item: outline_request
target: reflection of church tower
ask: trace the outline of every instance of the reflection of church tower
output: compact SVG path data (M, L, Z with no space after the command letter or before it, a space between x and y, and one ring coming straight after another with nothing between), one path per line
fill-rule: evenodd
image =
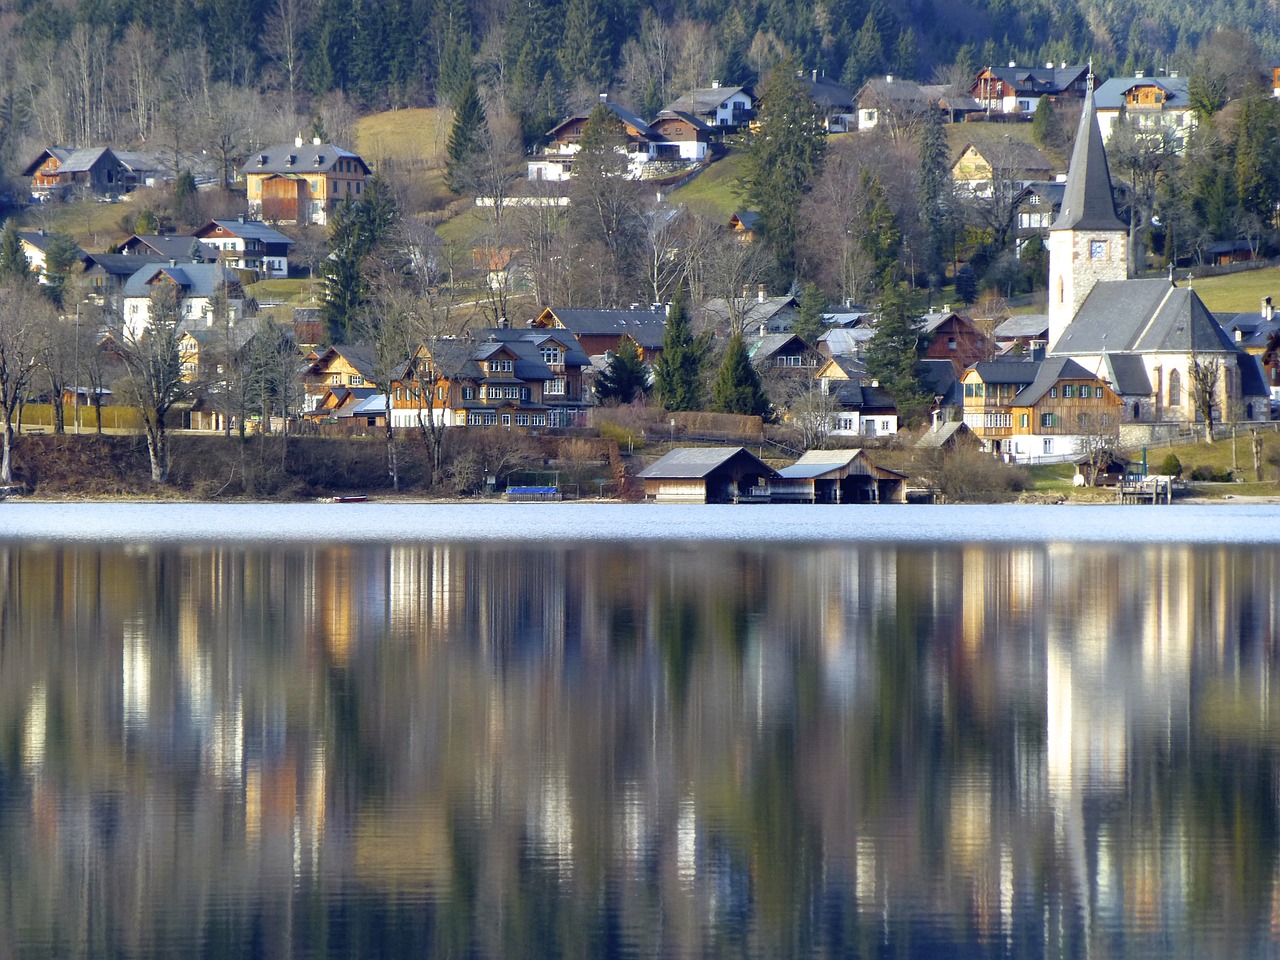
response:
M1047 243L1050 261L1048 318L1050 344L1056 344L1097 281L1128 279L1126 250L1127 228L1116 214L1105 150L1097 122L1090 75L1089 86L1072 154L1060 212L1049 232Z

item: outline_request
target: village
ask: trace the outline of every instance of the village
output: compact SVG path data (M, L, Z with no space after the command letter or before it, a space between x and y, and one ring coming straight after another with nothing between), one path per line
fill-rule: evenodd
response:
M751 87L719 85L687 91L647 121L606 96L558 122L520 170L485 180L472 169L496 151L490 139L462 154L458 169L483 225L524 216L548 222L583 204L583 189L645 191L658 197L637 219L648 231L652 268L644 302L620 302L602 288L560 306L539 294L555 290L512 233L476 231L467 258L429 225L401 231L399 272L413 277L411 304L357 257L354 282L342 279L346 247L335 243L383 190L374 162L319 136L251 149L234 172L244 212L210 219L188 231L139 231L102 253L83 250L62 233L6 225L0 264L57 291L51 312L65 337L27 332L27 366L5 376L5 483L15 482L9 449L15 433L145 432L155 481L168 479L168 432L384 440L392 486L398 486L395 447L420 439L430 458L430 486L452 481L455 492L505 489L531 500L548 495L548 484L516 482L553 466L558 448L577 438L599 439L619 408L646 407L647 438L669 421L667 452L651 463L612 464L598 486L659 501L893 503L939 485L905 470L900 450L975 451L1002 465L1073 464L1083 485L1135 480L1132 451L1225 429L1247 433L1269 423L1280 396L1280 323L1268 296L1254 312L1213 313L1173 257L1162 276L1138 261L1131 225L1117 211L1127 194L1108 168L1108 141L1127 125L1180 150L1198 122L1185 77L1136 75L1097 82L1088 64L1039 67L986 67L962 85L925 85L886 74L852 92L814 72L789 78L823 136L913 137L944 120L960 129L1015 124L1049 105L1078 121L1065 171L1024 139L961 138L946 174L955 195L1002 210L1010 248L1027 264L1039 255L1048 273L1030 310L962 302L961 271L953 263L946 288L957 302L916 303L943 285L898 266L906 320L890 339L893 282L863 280L879 304L831 303L811 284L777 292L778 261L758 258L769 239L768 217L742 206L717 228L715 261L688 258L688 212L664 196L714 173L717 158L760 136L770 110ZM125 203L176 178L163 159L124 149L49 146L20 170L35 209L89 202ZM455 431L498 430L555 442L510 461L506 477L477 464L450 472L445 458ZM1257 245L1229 243L1198 250L1197 269L1251 267ZM310 278L311 303L270 302L252 292L299 275ZM300 263L300 227L329 234L328 247ZM736 341L745 353L745 373L722 391ZM171 370L166 383L138 384L156 363ZM1280 63L1269 91L1280 98ZM182 170L193 195L203 186Z

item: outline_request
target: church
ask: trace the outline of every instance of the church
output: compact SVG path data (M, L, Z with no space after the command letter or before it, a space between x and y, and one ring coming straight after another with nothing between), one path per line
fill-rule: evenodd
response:
M1107 383L1123 401L1122 429L1125 443L1150 442L1203 418L1195 399L1198 388L1213 391L1212 419L1216 422L1265 421L1270 420L1269 390L1259 361L1235 343L1189 285L1179 286L1171 279L1131 279L1127 262L1128 228L1117 215L1104 145L1097 122L1090 78L1059 214L1049 231L1049 355L1071 359Z

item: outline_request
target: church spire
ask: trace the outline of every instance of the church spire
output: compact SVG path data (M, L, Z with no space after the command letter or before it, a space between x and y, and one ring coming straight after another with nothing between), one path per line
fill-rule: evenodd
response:
M1117 216L1104 146L1096 119L1091 70L1085 101L1071 157L1060 213L1050 229L1054 231L1071 230L1127 230L1127 226Z

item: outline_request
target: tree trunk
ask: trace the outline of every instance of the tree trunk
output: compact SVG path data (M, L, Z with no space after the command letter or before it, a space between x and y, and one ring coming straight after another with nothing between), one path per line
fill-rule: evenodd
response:
M9 484L13 483L12 468L12 447L14 431L13 423L10 417L4 417L3 444L2 454L0 454L0 483Z
M393 491L399 491L398 462L394 433L390 418L390 409L387 413L386 436L388 469L392 484Z
M161 416L154 422L147 422L146 427L146 436L151 469L151 480L157 484L166 484L168 480L169 462L166 430Z

